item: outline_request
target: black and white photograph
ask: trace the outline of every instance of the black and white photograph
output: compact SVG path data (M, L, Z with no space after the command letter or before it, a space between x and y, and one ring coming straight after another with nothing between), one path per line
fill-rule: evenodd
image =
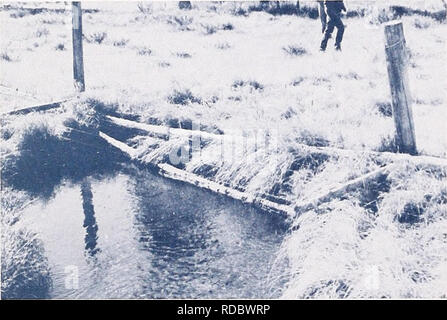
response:
M198 316L268 315L271 300L446 300L447 292L447 0L158 1L0 1L1 300L179 300L173 314ZM217 301L232 298L234 303L218 308L192 307L182 301ZM249 304L252 299L263 300L263 304Z

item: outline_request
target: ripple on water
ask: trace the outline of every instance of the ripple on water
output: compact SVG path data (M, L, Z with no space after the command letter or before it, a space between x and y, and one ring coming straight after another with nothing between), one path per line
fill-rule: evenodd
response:
M281 294L284 282L276 283L269 280L271 275L281 273L284 266L272 265L284 236L285 228L281 220L234 201L185 184L170 181L133 167L128 167L118 173L104 178L87 178L80 184L62 184L50 201L42 201L25 209L21 225L36 232L44 245L45 254L50 264L53 281L52 297L57 298L273 298Z

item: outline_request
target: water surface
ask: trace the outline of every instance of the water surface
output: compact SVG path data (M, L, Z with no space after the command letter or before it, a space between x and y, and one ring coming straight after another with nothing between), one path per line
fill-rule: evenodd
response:
M254 209L239 202L181 183L170 181L155 175L146 170L127 165L118 171L102 176L88 176L75 183L64 181L56 188L52 197L39 200L26 208L19 223L23 227L35 232L43 244L44 255L48 260L52 284L49 295L53 298L276 298L281 294L284 283L277 280L283 266L275 263L275 258L284 235L285 228L281 219Z

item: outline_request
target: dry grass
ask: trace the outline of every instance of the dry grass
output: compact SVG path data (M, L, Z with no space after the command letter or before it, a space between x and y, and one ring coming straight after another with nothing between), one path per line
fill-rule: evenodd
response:
M26 118L21 122L9 122L5 129L12 138L2 140L2 152L16 152L22 131L35 121L62 123L69 116L90 125L94 115L89 101L97 101L124 113L136 114L148 123L199 123L206 130L249 137L246 153L221 152L222 146L216 142L208 142L200 157L192 158L185 169L191 172L208 172L206 168L216 168L208 178L256 194L278 196L292 204L377 168L380 164L371 158L335 157L321 158L312 154L290 152L299 149L299 143L357 150L392 150L393 122L389 112L390 93L388 87L381 22L387 20L385 8L366 8L372 12L368 17L345 20L347 27L342 54L329 51L324 55L318 51L320 32L319 21L288 15L271 15L261 11L248 13L244 4L225 4L219 8L208 4L185 11L158 2L146 7L133 3L114 6L104 4L100 11L84 14L85 73L88 91L74 112L68 108L55 120ZM389 179L390 189L373 196L377 208L373 210L363 202L361 194L348 195L348 200L330 202L321 215L310 211L294 222L298 227L283 244L283 258L289 261L292 278L285 296L290 298L305 297L445 297L446 270L445 233L446 222L445 173L410 167L400 167ZM18 30L1 36L2 51L18 58L16 63L2 57L0 84L52 99L72 93L71 49L57 50L59 44L70 37L68 30L56 21L71 19L68 12L14 15L7 11L0 11L1 30ZM445 127L447 107L444 65L447 25L423 16L403 17L407 42L411 52L410 80L418 148L422 154L447 157ZM161 160L160 150L170 151L185 141L173 140L157 151ZM405 215L415 210L421 213L420 221ZM41 25L46 32L35 33L35 25ZM241 140L230 143L237 147ZM273 144L265 144L266 136Z

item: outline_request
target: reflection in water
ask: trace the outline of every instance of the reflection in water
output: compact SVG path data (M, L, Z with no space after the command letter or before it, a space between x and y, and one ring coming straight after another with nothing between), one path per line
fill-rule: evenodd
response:
M18 148L21 152L8 154L3 161L8 165L2 166L1 183L16 190L22 190L34 196L47 199L51 198L56 187L64 180L68 180L78 183L88 176L95 174L106 174L116 171L120 166L120 161L127 161L125 155L110 147L104 140L99 138L93 129L83 127L75 123L64 123L73 129L64 134L64 139L60 139L52 134L51 128L45 127L32 127L26 131Z
M82 204L84 215L84 221L83 226L86 230L85 241L85 249L90 256L94 256L99 250L97 247L97 238L98 227L96 222L94 209L93 202L93 196L90 182L85 178L81 185Z

